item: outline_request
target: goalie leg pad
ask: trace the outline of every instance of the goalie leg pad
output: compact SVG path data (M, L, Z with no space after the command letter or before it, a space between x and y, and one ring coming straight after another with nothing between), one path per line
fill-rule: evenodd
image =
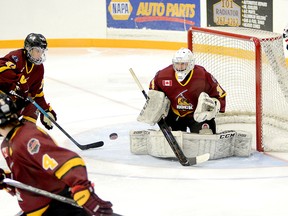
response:
M148 137L147 142L147 148L148 154L154 156L154 157L169 158L176 158L175 154L171 148L169 144L163 134L162 131L151 131ZM171 131L177 142L180 148L183 149L183 133L180 131Z
M141 131L130 131L130 149L131 153L139 155L147 154L153 156L163 158L175 158L175 155L167 141L163 135L164 134L160 131L152 130L145 130ZM180 147L181 148L183 147L179 144L184 142L182 142L182 135L181 131L171 131L174 136Z
M184 148L183 153L188 157L192 157L200 155L206 153L210 153L210 159L217 159L234 156L245 157L249 157L251 154L252 133L248 132L239 130L239 131L232 130L228 130L217 134L210 135L190 134L188 133L184 134L183 144Z
M234 153L235 156L244 157L248 157L251 155L252 149L252 135L250 132L239 130L241 131L237 131L237 135L236 135L234 144L235 148Z
M130 149L131 153L138 155L146 155L148 154L147 145L147 136L148 136L150 132L145 130L141 130L143 131L130 131Z
M184 153L186 153L187 157L192 157L200 155L206 153L210 153L210 160L223 158L230 157L234 155L234 137L236 133L235 131L229 131L224 133L218 134L209 135L191 134L188 133L184 135Z
M252 134L248 132L244 131L238 131L231 130L227 131L224 131L218 134L208 135L203 135L190 133L179 131L171 131L177 141L180 147L187 158L198 156L206 153L210 153L210 160L217 159L234 156L247 157L251 156L251 148ZM130 149L132 153L137 154L146 154L161 158L176 158L174 154L166 140L161 131L130 131Z

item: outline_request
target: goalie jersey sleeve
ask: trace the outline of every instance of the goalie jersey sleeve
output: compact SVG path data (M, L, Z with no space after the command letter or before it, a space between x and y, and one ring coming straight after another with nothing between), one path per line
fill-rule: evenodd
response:
M38 188L54 193L59 193L68 187L71 187L75 185L84 185L88 183L87 172L84 162L80 156L76 153L64 148L58 147L48 134L31 122L25 122L11 131L3 141L1 145L2 153L13 175L13 179ZM17 188L17 196L19 204L22 210L27 213L40 209L48 205L51 199L46 197L31 193Z
M208 72L206 71L204 67L197 65L196 64L194 68L184 81L180 82L176 79L174 70L173 65L169 65L169 66L157 72L154 78L150 81L149 89L152 89L164 92L171 102L171 108L174 113L182 117L194 112L197 106L199 96L201 92L205 92L212 98L217 98L221 105L220 112L225 112L226 100L225 101L226 94L225 90L221 87L217 80Z

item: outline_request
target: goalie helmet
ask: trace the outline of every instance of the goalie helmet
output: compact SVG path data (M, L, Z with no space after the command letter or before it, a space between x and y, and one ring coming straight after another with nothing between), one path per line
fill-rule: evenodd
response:
M1 92L0 95L0 126L3 126L10 122L14 121L14 120L18 119L17 112L17 110L16 105L10 97L5 94L6 93Z
M47 43L46 39L42 34L30 33L26 38L24 42L24 48L27 52L27 57L30 62L35 64L38 65L42 64L46 59Z
M172 58L173 67L176 73L177 80L181 82L184 80L191 70L193 70L195 64L195 60L193 54L189 49L185 48L182 48L175 52L173 59Z

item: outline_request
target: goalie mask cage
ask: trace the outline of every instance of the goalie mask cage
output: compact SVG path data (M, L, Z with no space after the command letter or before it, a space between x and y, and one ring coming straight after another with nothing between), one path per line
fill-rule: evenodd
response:
M227 93L226 100L226 112L218 114L216 118L217 124L223 124L246 123L255 124L256 142L256 149L259 151L277 151L288 152L288 73L284 55L282 35L267 31L236 27L221 27L207 28L193 27L188 30L188 47L194 54L196 64L203 66L215 77L223 88Z

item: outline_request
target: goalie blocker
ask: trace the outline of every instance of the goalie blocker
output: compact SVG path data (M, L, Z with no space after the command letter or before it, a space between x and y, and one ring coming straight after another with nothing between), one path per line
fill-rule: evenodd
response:
M161 118L165 118L168 114L170 107L170 100L166 97L164 93L159 91L153 90L149 90L148 92L148 96L146 102L137 119L137 121L146 123L152 125L152 126L159 122Z
M245 157L249 157L251 154L251 148L252 134L248 132L244 131L239 131L229 130L216 134L210 135L206 135L190 133L179 131L172 131L179 145L186 157L193 157L207 153L210 153L210 160L224 158L234 156ZM149 130L143 130L139 131L130 131L130 150L133 154L144 155L150 155L155 157L164 158L175 158L175 155L172 151L164 137L161 131Z

